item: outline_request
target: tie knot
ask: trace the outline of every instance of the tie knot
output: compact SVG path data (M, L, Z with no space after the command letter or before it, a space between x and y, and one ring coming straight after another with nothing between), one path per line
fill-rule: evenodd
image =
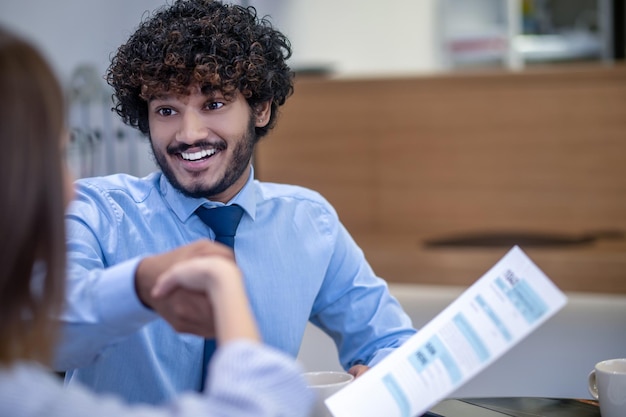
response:
M204 223L210 227L216 235L215 240L234 248L234 239L238 225L243 214L243 208L237 205L230 205L228 206L222 206L214 208L199 207L196 212L196 213Z

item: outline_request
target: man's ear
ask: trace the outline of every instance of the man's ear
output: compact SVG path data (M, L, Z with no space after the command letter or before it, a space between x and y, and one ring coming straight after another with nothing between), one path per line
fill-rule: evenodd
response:
M270 119L271 113L271 101L269 100L259 104L253 109L255 117L255 127L265 127L268 123Z

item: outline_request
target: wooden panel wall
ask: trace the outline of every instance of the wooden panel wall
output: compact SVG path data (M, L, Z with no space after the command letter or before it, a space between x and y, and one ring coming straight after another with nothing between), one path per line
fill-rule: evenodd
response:
M556 233L575 239L583 234L609 230L626 234L626 68L594 66L528 70L518 73L448 75L395 79L348 80L315 78L297 79L295 94L286 103L275 131L258 145L255 164L258 177L263 180L299 184L318 190L331 201L378 273L389 281L468 285L504 254L509 247L424 247L425 240L473 232ZM573 291L626 292L626 244L623 238L602 239L583 245L560 245L537 248L524 240L517 242L562 288Z

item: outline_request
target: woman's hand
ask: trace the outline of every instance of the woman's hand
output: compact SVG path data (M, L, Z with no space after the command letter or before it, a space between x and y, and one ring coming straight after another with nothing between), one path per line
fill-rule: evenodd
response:
M234 262L223 257L213 255L211 256L202 256L179 262L165 271L159 278L151 293L152 297L159 298L166 296L178 288L183 288L194 291L203 291L210 297L212 290L228 283L228 281L242 282L242 276L240 271Z

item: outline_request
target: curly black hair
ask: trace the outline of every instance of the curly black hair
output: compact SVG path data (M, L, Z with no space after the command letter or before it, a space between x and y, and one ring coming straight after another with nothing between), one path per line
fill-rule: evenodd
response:
M156 10L152 16L142 22L134 34L117 51L106 73L106 80L114 89L114 109L126 124L137 128L144 134L149 134L148 115L148 101L160 93L186 94L191 86L198 85L205 92L220 91L228 98L237 91L241 92L253 110L261 103L271 100L271 118L266 126L256 128L257 140L264 136L275 125L278 109L293 92L293 73L285 62L291 55L291 46L288 39L273 27L267 19L258 17L255 8L221 3L213 0L177 0L172 4Z

